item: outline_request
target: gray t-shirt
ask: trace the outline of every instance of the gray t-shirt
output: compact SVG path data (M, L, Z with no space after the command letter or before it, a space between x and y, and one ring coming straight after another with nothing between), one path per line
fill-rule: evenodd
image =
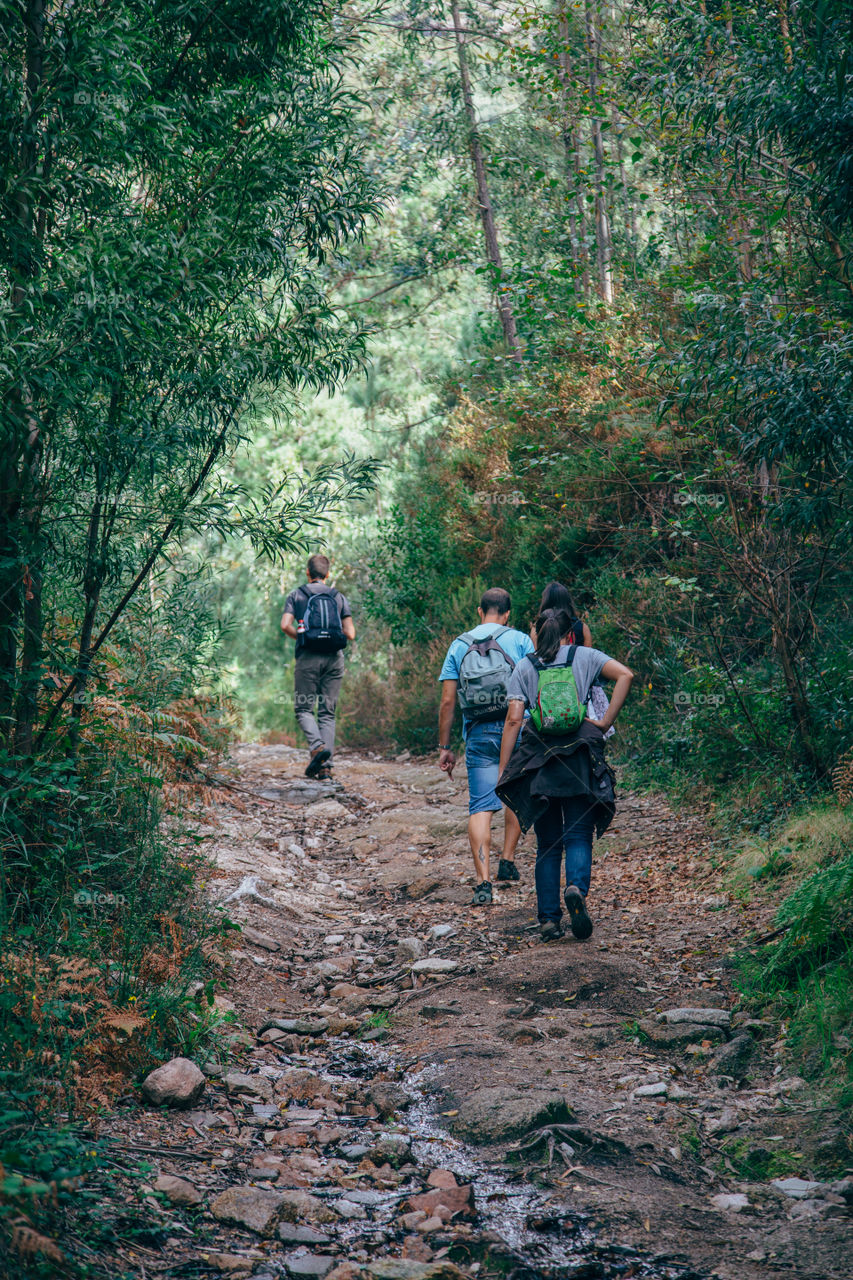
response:
M610 659L608 655L594 648L578 646L575 652L572 665L579 701L581 705L587 702L591 686L600 674L603 667ZM525 657L516 666L509 681L507 694L508 700L522 701L527 710L536 704L538 685L538 672L529 659ZM569 646L562 644L553 663L545 665L556 666L565 663Z

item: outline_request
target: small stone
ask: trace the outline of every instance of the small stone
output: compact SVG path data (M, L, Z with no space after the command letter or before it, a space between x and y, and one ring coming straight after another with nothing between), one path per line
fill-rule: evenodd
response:
M444 1228L444 1223L441 1217L434 1216L428 1218L417 1227L418 1234L427 1235Z
M373 1190L354 1190L346 1192L343 1198L354 1203L373 1207L378 1205L385 1201L386 1197L382 1192Z
M709 1008L677 1008L664 1011L658 1018L658 1021L673 1025L691 1024L705 1026L714 1026L726 1028L730 1025L731 1015L729 1011L723 1009Z
M821 1200L813 1198L797 1199L792 1206L789 1215L790 1219L796 1221L817 1221L829 1215L831 1207Z
M202 1260L217 1270L227 1275L252 1275L257 1258L215 1251L202 1255Z
M422 1210L414 1210L402 1214L397 1220L402 1227L408 1231L415 1231L421 1223L427 1220L428 1215Z
M344 1198L333 1202L332 1207L339 1216L346 1219L367 1219L367 1213L363 1205Z
M474 1091L460 1102L457 1116L449 1122L456 1131L476 1142L498 1142L519 1138L532 1131L553 1123L575 1123L577 1118L569 1107L563 1094L552 1090L536 1089L520 1091L516 1088L500 1086L488 1086Z
M367 1263L367 1271L372 1280L467 1280L465 1273L445 1259L433 1262L421 1262L402 1258L386 1257Z
M340 802L333 800L324 800L310 805L305 809L305 818L325 821L338 820L342 819L346 820L350 818L350 813Z
M734 1037L729 1043L719 1046L712 1055L710 1068L718 1074L740 1079L745 1073L756 1046L752 1036L746 1032L742 1032Z
M412 966L412 973L416 975L440 975L454 972L459 966L457 961L450 959L445 959L437 957L428 957L417 961Z
M431 1171L427 1179L427 1185L434 1188L451 1188L455 1189L458 1185L456 1178L451 1170L440 1168L436 1168Z
M368 1101L373 1104L383 1120L390 1116L396 1111L405 1109L410 1105L412 1100L410 1096L402 1086L393 1083L377 1082L368 1090L367 1097Z
M371 1152L371 1148L364 1144L347 1144L340 1147L341 1153L347 1161L358 1162Z
M312 1280L316 1278L322 1280L336 1265L337 1259L331 1256L307 1253L303 1254L296 1253L285 1256L284 1262L287 1273L298 1279Z
M445 1206L451 1216L458 1214L468 1217L473 1217L475 1213L475 1204L472 1184L466 1184L461 1186L436 1188L428 1192L410 1197L407 1203L412 1210L422 1210L430 1216L437 1214L441 1206Z
M665 1097L667 1093L667 1084L664 1082L657 1082L639 1086L633 1090L632 1098L636 1099L640 1099L652 1097Z
M273 1086L271 1080L265 1076L234 1072L228 1072L223 1079L223 1084L228 1095L249 1100L259 1100L267 1103L271 1102L273 1095Z
M404 964L417 961L423 956L424 946L420 939L414 936L400 938L395 951L395 960L397 964Z
M329 946L338 946L343 944L346 940L345 935L341 934L329 934L324 939L324 945Z
M674 1082L667 1085L667 1097L671 1100L682 1101L687 1099L691 1096L689 1092Z
M278 1238L284 1243L311 1246L323 1246L331 1243L331 1237L304 1225L298 1225L289 1223L279 1223L277 1231Z
M280 945L276 940L263 933L243 924L241 933L241 937L256 947L273 952L280 951Z
M461 1010L449 1006L431 1005L424 1005L418 1011L419 1016L427 1020L435 1021L448 1016L461 1016Z
M747 1195L740 1193L731 1193L727 1194L719 1194L711 1197L711 1202L718 1210L738 1213L749 1207L749 1201Z
M411 1140L408 1136L401 1134L386 1134L381 1137L370 1151L371 1158L380 1163L387 1161L396 1166L411 1156Z
M328 1275L326 1280L354 1280L361 1275L361 1267L357 1264L347 1261L341 1261Z
M271 1236L285 1206L285 1197L283 1193L264 1188L249 1186L233 1186L216 1196L210 1203L210 1211L218 1221L240 1226L262 1236Z
M330 1207L317 1197L311 1195L306 1191L298 1189L284 1191L280 1193L283 1203L281 1218L287 1221L296 1222L300 1219L306 1219L311 1222L322 1224L328 1224L337 1221L336 1216Z
M437 941L450 936L456 933L456 928L451 924L446 923L433 926L429 931L430 940Z
M205 1077L196 1064L189 1059L177 1057L149 1073L142 1083L141 1090L147 1101L156 1106L163 1105L180 1109L188 1108L198 1101L206 1085Z
M716 1042L725 1041L726 1033L722 1027L688 1023L671 1025L649 1018L639 1020L638 1027L649 1042L656 1047L665 1048L677 1048L683 1046L689 1046L691 1042L706 1039Z
M706 1118L705 1123L706 1132L711 1136L727 1134L736 1131L740 1125L740 1120L737 1112L734 1108L726 1107L719 1116Z
M773 1180L771 1185L783 1194L794 1199L805 1199L821 1188L822 1184L818 1182L794 1177Z
M153 1183L154 1190L165 1195L171 1203L180 1206L195 1206L202 1202L203 1196L193 1184L186 1180L177 1176L168 1174L161 1174Z
M278 1028L271 1028L260 1034L259 1039L261 1043L274 1043L285 1038L286 1033Z
M795 1076L780 1081L774 1082L769 1088L768 1092L774 1096L780 1096L784 1094L798 1091L805 1087L805 1079Z

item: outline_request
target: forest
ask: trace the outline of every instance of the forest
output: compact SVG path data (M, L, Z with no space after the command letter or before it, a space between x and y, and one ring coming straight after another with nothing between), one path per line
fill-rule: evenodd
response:
M509 590L514 624L527 632L546 582L567 582L598 648L629 664L637 676L609 754L625 793L664 796L674 813L700 813L717 840L711 871L721 893L771 908L770 927L734 938L733 979L744 1007L783 1026L785 1072L803 1078L817 1108L846 1118L848 1149L835 1174L853 1165L853 822L851 482L853 455L853 11L844 0L233 0L218 2L0 0L3 128L0 132L3 453L0 468L0 1249L13 1275L118 1275L53 1242L80 1210L80 1189L112 1167L91 1124L154 1065L177 1055L205 1062L222 1036L215 959L233 944L234 921L202 890L210 874L200 823L239 786L227 763L235 743L302 745L293 710L293 647L278 622L310 552L326 552L358 627L338 710L338 738L350 752L434 763L439 670L449 642L472 625L485 588Z

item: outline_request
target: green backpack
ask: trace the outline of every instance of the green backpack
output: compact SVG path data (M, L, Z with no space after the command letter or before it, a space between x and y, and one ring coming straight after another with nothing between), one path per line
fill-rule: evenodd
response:
M543 734L567 734L576 731L586 718L586 706L580 703L572 667L572 663L577 646L571 644L565 662L557 666L546 666L534 655L527 655L538 673L537 701L530 711L530 718L537 731Z

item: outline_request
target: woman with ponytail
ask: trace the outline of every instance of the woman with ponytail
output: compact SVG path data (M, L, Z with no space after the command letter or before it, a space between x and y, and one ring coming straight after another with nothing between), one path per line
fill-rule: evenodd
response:
M561 866L565 859L566 887L563 895L574 937L584 940L594 931L586 903L591 878L593 833L601 836L615 813L614 777L604 757L604 737L624 704L634 676L627 667L597 649L577 644L574 638L574 617L564 609L545 608L535 622L535 651L516 665L508 687L508 708L501 744L498 796L517 816L523 831L533 826L537 834L536 886L540 935L545 942L562 937L560 896ZM602 718L589 718L586 710L591 687L599 677L615 683L609 706Z

